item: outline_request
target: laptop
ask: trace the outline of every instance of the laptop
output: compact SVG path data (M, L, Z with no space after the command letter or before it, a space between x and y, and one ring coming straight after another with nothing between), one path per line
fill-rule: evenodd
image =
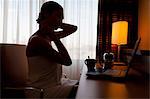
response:
M118 65L117 63L117 65L113 64L112 68L110 69L105 70L101 69L98 71L94 70L96 71L89 71L85 74L89 77L95 77L99 76L97 77L110 78L123 78L123 79L127 77L129 69L131 68L131 65L132 61L134 58L138 49L139 44L141 40L141 38L138 38L133 49L131 53L131 55L129 58L128 56L127 63L126 65L122 64Z

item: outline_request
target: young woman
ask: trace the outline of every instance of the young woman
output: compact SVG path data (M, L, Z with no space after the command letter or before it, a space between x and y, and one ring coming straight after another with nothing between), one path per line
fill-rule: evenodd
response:
M76 26L69 24L63 23L62 21L64 17L63 14L63 9L58 3L51 1L47 1L49 2L46 2L42 5L41 10L39 14L39 18L37 19L37 23L39 23L39 28L36 33L33 34L30 38L27 46L26 53L28 59L29 67L29 79L28 84L35 87L44 88L44 97L49 98L65 98L69 96L73 88L77 81L73 81L65 82L65 83L61 80L62 74L62 65L70 66L72 63L71 59L66 49L60 40L60 38L66 37L67 36L71 34L77 30L77 26ZM52 40L54 42L57 48L57 52L51 44ZM61 31L54 31L58 29L59 28L61 28Z

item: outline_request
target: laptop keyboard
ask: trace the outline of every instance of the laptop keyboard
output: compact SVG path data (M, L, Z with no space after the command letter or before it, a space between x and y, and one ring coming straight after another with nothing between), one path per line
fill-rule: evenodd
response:
M91 76L89 75L94 76L98 76L102 75L100 76L104 75L114 77L125 77L126 71L127 70L118 70L108 69L108 70L101 72L87 72L86 76L87 75Z
M116 76L121 74L121 70L115 70L109 69L111 70L106 70L106 71L102 73L108 75Z

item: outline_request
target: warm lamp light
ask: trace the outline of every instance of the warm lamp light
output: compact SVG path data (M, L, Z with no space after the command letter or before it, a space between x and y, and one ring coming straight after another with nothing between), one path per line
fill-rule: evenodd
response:
M112 23L112 44L117 44L118 46L118 57L117 58L119 62L120 56L120 45L128 44L127 43L128 29L128 22L126 21L119 21Z

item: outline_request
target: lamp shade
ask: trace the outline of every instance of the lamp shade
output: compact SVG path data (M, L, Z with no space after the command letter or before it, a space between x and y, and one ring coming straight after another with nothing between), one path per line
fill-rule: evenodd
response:
M113 23L112 24L112 44L122 45L123 44L127 44L128 29L128 22L126 21L118 21Z

